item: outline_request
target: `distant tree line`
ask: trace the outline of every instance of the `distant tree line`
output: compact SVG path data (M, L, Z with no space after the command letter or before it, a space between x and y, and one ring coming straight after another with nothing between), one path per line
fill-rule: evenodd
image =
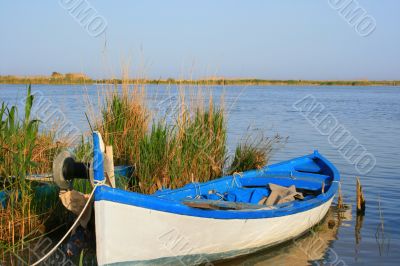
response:
M8 75L0 76L0 83L5 84L84 84L88 83L91 84L95 81L83 73L70 73L62 74L58 72L54 72L49 76L22 76Z
M254 79L232 79L216 78L208 79L188 80L168 78L164 79L93 79L82 73L68 73L64 74L57 72L52 72L51 76L18 76L8 75L0 76L0 83L5 84L26 84L30 83L35 84L123 84L121 83L130 84L165 84L210 85L275 85L277 86L286 85L331 86L400 86L400 80L386 80L380 81L358 80L276 80Z

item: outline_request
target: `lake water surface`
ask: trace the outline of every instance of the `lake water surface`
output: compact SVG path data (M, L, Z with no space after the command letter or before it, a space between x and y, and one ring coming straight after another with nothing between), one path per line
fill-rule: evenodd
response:
M334 208L320 228L311 233L278 247L227 262L220 263L225 265L306 264L362 265L366 264L385 265L398 265L400 261L400 123L400 87L343 87L329 86L325 87L269 86L215 86L204 89L204 96L211 91L216 104L224 94L224 102L228 117L228 142L230 149L234 149L236 143L248 132L255 134L262 132L268 135L276 133L289 137L285 146L275 153L270 162L277 162L310 153L316 148L337 166L341 174L342 189L345 202L353 207L338 217ZM46 111L57 110L65 115L65 119L83 132L89 129L84 113L86 109L86 99L91 99L96 106L101 85L82 86L70 85L32 85L33 90L39 98L48 100L47 105L52 107ZM305 97L313 100L325 109L321 114L328 114L336 120L338 125L348 130L350 137L368 152L376 161L376 165L367 173L358 170L354 158L347 160L344 151L334 145L327 134L321 134L315 124L304 117L294 104ZM176 87L156 86L146 86L149 105L163 115L173 112L173 106L180 92ZM26 86L0 84L0 99L11 104L19 104L26 93ZM360 176L367 204L365 217L357 217L355 211L355 176ZM330 219L336 220L335 226L327 225ZM39 119L47 116L39 113ZM185 89L189 94L192 89Z

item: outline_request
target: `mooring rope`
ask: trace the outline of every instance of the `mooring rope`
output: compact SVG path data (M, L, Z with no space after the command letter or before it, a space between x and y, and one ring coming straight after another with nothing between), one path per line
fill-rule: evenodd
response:
M195 188L196 194L195 199L200 199L201 197L201 191L200 184L197 182L193 182L193 184Z
M237 180L236 181L236 176L239 176L239 179L243 177L243 172L234 172L232 175L233 178L231 183L231 187L232 189L234 184L236 184L237 189L238 188L240 187Z
M95 185L84 207L74 223L71 227L58 243L44 256L33 264L30 266L35 266L47 259L50 255L56 251L57 249L72 231L78 223L85 211L89 205L96 189L98 186L103 185L106 183L106 180L100 181L95 180Z

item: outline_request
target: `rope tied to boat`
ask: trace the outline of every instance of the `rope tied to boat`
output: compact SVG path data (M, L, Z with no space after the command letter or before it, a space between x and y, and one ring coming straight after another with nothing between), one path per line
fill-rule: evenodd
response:
M297 178L293 175L293 171L290 171L290 178L294 180Z
M233 188L233 184L236 184L237 189L239 186L240 188L238 181L236 180L236 176L239 176L239 179L243 177L243 172L234 172L232 175L233 178L232 179L231 188Z
M201 197L201 191L200 184L197 182L193 182L193 184L195 188L196 194L195 199L200 199Z
M38 265L45 260L52 254L53 254L62 243L68 236L76 226L86 210L90 204L93 197L95 191L98 186L104 185L106 184L106 180L105 179L101 181L95 180L94 181L94 187L90 194L86 203L84 207L71 227L67 232L55 246L45 255L40 259L30 266L34 266Z

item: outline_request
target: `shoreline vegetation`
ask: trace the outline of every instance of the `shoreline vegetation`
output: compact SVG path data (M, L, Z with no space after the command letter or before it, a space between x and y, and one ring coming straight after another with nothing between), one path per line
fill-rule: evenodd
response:
M167 78L169 79L131 79L127 80L119 79L93 79L82 73L69 73L63 74L58 72L54 72L49 76L26 76L4 75L0 75L0 84L53 84L57 85L88 84L145 84L168 85L247 85L255 85L288 86L292 85L303 86L400 86L400 80L326 80L273 80L249 78L243 78L231 79L219 77L193 80L179 79Z
M121 94L113 84L106 89L96 109L92 102L87 102L87 108L95 129L101 132L106 145L113 145L115 165L135 165L135 170L128 177L117 179L117 188L149 194L163 188L178 188L192 182L204 182L226 174L232 174L251 169L257 169L267 165L273 151L285 143L287 139L278 135L270 136L246 134L237 144L234 154L228 154L227 139L227 119L223 103L223 98L214 100L212 96L204 97L200 90L188 95L182 92L169 117L160 118L147 106L145 85L130 85L123 81ZM70 214L62 206L58 197L59 190L54 184L28 179L28 175L50 173L53 159L61 151L67 148L72 149L78 161L89 161L92 157L92 147L91 138L86 134L82 135L80 143L69 144L66 140L56 138L53 133L40 130L41 121L35 118L35 97L31 93L31 85L28 85L25 107L21 110L0 101L0 264L12 265L25 260L27 265L38 259L28 252L29 248L34 246L38 239L49 236L55 243L71 224L68 218ZM74 180L74 189L83 193L89 193L92 189L88 180Z

